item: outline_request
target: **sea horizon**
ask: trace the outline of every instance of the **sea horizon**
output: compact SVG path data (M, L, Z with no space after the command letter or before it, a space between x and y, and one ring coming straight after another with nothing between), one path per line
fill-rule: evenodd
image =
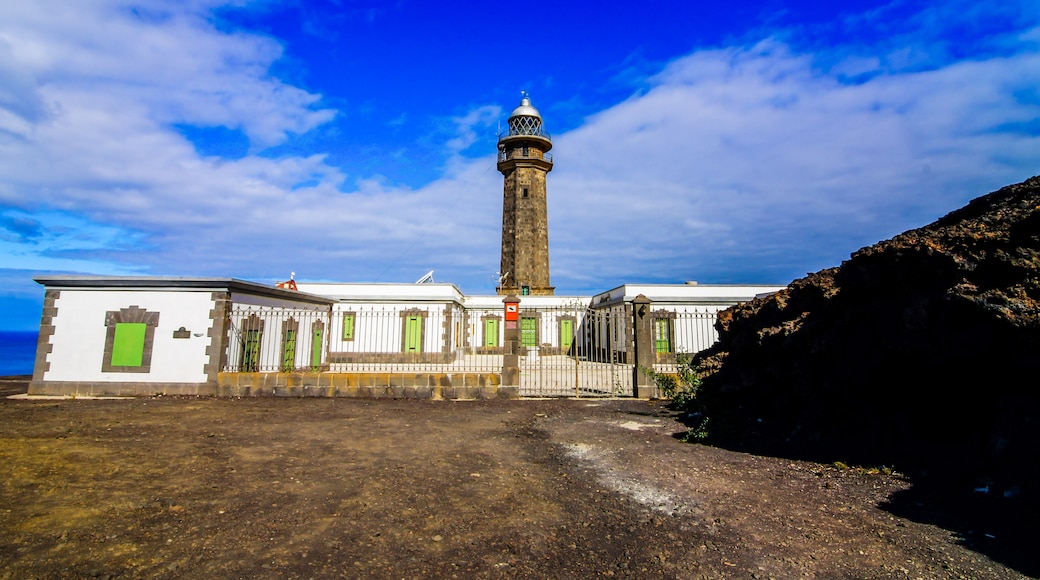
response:
M34 366L36 346L38 338L38 331L18 331L0 330L0 376L15 376L32 375Z

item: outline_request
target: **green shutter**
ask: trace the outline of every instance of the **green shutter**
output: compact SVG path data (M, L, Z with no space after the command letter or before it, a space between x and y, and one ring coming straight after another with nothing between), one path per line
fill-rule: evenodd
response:
M245 339L242 344L241 369L242 372L257 372L259 369L259 354L261 335L260 330L245 330Z
M419 316L410 316L406 318L405 339L405 352L421 352L421 343L423 319Z
M499 340L499 321L496 319L486 319L484 327L484 347L497 347Z
M116 323L111 358L111 366L118 367L140 367L143 363L146 329L146 323Z
M573 342L573 327L574 321L569 319L564 319L560 321L560 334L561 332L560 342L561 348L565 351L569 350Z
M344 314L343 321L343 341L349 341L354 340L355 320L355 314L352 313L348 314Z
M285 335L282 371L289 372L295 369L296 343L297 330L286 330Z
M537 346L537 319L532 317L524 317L521 321L521 344L525 347L533 347Z

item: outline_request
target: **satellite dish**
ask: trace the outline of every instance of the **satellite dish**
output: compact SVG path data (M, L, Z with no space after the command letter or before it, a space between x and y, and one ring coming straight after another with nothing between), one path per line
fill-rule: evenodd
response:
M415 282L415 284L420 284L433 283L434 281L433 275L434 271L432 270Z

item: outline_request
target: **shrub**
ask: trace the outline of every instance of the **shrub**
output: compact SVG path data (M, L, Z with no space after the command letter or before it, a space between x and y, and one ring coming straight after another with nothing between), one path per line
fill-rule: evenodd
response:
M700 378L696 367L692 362L692 357L684 353L679 353L675 356L677 361L675 374L667 373L660 373L650 368L642 368L643 373L653 381L665 398L671 398L676 407L687 409L690 405L695 403L697 394L701 384Z
M701 384L699 373L689 354L680 353L676 355L677 361L676 374L660 373L650 368L641 369L645 375L651 379L664 397L671 399L673 408L688 413L690 419L699 419L697 426L689 429L681 440L688 442L702 442L708 439L709 434L708 429L709 419L705 413L702 405L697 397Z

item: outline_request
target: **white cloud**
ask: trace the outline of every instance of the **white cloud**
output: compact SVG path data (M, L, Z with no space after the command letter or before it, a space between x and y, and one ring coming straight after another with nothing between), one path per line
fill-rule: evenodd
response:
M960 62L932 71L883 74L859 84L842 84L834 75L815 70L811 56L792 54L784 45L768 40L756 46L699 52L676 61L654 78L651 90L592 118L586 126L557 139L559 161L551 187L551 230L556 248L599 247L605 257L620 249L634 249L651 264L645 269L626 259L602 259L598 271L628 278L658 274L667 279L727 277L731 271L793 277L808 269L835 265L855 249L933 220L980 194L1037 173L1040 142L1034 132L1004 130L1009 123L1039 122L1040 106L1032 89L1040 83L1040 54L1030 53L975 62ZM578 254L571 262L566 248L561 268L578 271L588 257ZM774 257L758 259L763 247Z
M23 6L0 6L0 203L35 219L41 233L0 259L0 268L23 268L35 254L38 268L114 272L119 268L163 274L238 276L266 281L296 271L300 279L411 281L431 269L470 292L491 290L499 259L501 184L493 152L476 160L452 156L441 179L418 189L391 186L375 175L348 177L320 151L271 159L257 153L333 118L317 96L269 77L268 68L281 53L278 44L264 37L216 31L200 7L185 11L157 1L143 17L115 3L80 4L74 15L57 1L36 13ZM1009 128L1039 122L1035 88L1040 85L1040 56L1035 52L956 63L928 71L884 72L871 60L794 53L782 43L769 39L755 46L701 51L677 60L651 79L648 91L590 117L582 127L555 137L556 168L549 176L551 263L555 285L561 289L601 290L623 281L665 280L780 282L839 261L857 248L934 219L975 196L1038 172L1036 133ZM253 152L237 160L203 157L173 128L177 124L230 127L248 135ZM467 148L501 111L488 104L452 121L455 135L446 145L456 153ZM68 221L106 241L103 249L72 237ZM858 71L874 75L858 83L841 82ZM819 61L845 63L824 70Z
M472 110L462 117L453 119L456 126L456 136L448 140L446 144L449 150L460 153L478 141L478 136L475 128L487 128L493 126L496 121L500 119L501 107L489 105L485 105Z

